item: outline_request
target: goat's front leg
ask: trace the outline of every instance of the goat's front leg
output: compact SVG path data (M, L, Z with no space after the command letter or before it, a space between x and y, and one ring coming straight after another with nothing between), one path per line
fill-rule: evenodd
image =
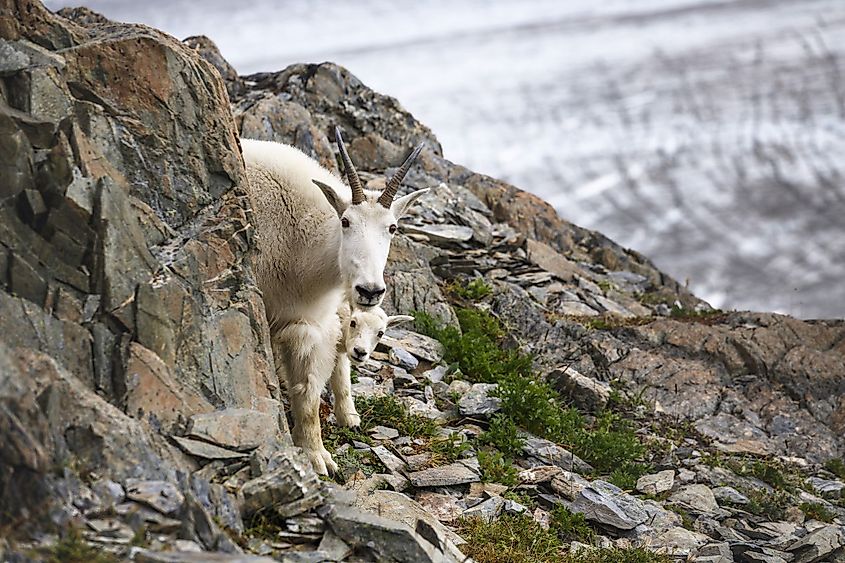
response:
M287 327L281 332L285 369L288 381L288 395L295 428L291 431L294 444L301 447L311 461L317 473L325 475L330 471L336 472L338 467L324 446L322 440L319 413L321 394L332 372L335 359L335 341L329 341L321 330L304 323L298 323Z
M351 366L350 361L346 353L338 351L337 358L335 367L331 377L331 387L334 400L334 412L338 425L349 427L358 427L361 423L360 415L357 413L354 402L351 395Z

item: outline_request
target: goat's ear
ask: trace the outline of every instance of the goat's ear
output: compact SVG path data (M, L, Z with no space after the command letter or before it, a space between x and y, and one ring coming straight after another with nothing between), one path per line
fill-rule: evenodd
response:
M413 316L405 315L397 315L393 316L388 316L388 326L392 326L401 323L415 320Z
M424 188L411 193L397 199L392 202L391 209L397 219L403 216L414 202L421 196L430 191L430 188Z
M342 216L346 209L345 203L340 199L335 191L328 185L313 178L312 181L321 191L330 205L334 208L337 213L338 217Z

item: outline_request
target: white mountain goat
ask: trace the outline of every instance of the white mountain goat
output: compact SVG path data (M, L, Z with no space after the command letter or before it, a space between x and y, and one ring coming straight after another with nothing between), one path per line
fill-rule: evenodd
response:
M342 335L337 345L337 360L331 378L331 387L334 400L334 414L339 425L353 427L360 425L360 417L356 410L351 394L351 365L365 362L373 352L388 327L402 322L413 321L414 317L406 315L389 316L378 306L367 309L353 309L345 301L338 311L342 329Z
M416 199L429 190L423 189L394 200L400 184L422 147L418 146L387 183L382 193L364 189L336 127L335 135L349 185L294 147L274 142L241 139L257 234L257 248L252 261L258 285L262 291L278 369L286 371L289 397L294 422L293 441L305 450L317 471L323 475L338 468L322 444L319 417L320 395L333 371L336 358L336 345L341 335L337 311L344 297L362 308L380 305L386 289L383 276L391 241L399 219Z

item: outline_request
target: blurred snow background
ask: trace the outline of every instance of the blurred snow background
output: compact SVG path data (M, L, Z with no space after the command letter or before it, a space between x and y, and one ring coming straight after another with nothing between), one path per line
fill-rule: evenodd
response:
M802 317L845 317L845 0L558 0L302 1L83 0L85 5L115 20L147 23L180 38L201 34L211 37L241 74L280 69L291 63L332 60L345 66L375 90L395 96L439 137L447 158L510 182L552 202L564 218L602 232L648 256L717 307L783 311ZM45 4L54 9L80 2L49 0Z

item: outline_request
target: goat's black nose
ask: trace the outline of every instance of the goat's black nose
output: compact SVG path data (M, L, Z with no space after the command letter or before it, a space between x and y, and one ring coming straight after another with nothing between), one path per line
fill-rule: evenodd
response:
M375 285L357 285L355 288L359 295L365 299L369 300L373 300L378 298L385 293L386 289L384 286L379 287Z
M352 349L356 357L360 358L366 356L367 353L364 349L355 347L357 348Z

